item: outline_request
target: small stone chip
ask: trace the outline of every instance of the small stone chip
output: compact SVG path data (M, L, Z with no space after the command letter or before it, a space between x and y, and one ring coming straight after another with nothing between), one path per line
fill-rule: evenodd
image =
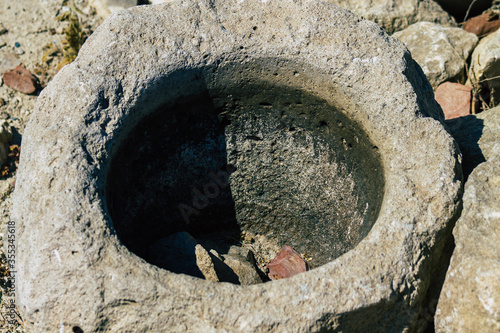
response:
M26 94L32 94L36 91L38 84L38 79L33 75L24 67L24 66L20 65L15 68L3 74L3 80L6 85L16 90Z
M488 11L480 15L472 18L466 21L462 27L465 30L471 33L473 33L479 37L483 37L493 32L494 32L500 28L500 19L498 14L490 11Z
M301 256L301 255L289 246L285 245L281 249L276 256L267 266L269 270L268 276L272 280L276 280L290 277L299 273L304 272L308 270L308 265Z

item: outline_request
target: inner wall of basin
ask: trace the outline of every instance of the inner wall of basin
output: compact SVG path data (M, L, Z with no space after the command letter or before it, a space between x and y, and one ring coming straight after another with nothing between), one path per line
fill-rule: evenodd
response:
M381 205L384 185L382 167L377 150L360 127L325 101L299 89L275 86L261 82L221 93L209 91L180 99L174 103L166 104L141 120L122 142L113 159L108 179L107 200L114 227L120 239L132 252L155 264L147 250L153 243L176 232L187 231L196 239L220 240L219 251L228 246L228 239L237 243L243 232L261 236L278 248L286 244L310 258L309 265L313 268L325 264L352 249L368 234L377 217Z

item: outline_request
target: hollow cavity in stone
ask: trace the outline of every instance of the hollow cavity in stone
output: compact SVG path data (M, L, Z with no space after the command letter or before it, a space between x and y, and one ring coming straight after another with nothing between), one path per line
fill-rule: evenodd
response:
M274 86L262 82L246 86L240 90L209 91L168 103L142 119L122 142L113 159L108 180L108 207L116 230L122 242L133 252L154 264L161 265L152 258L148 248L160 239L179 231L187 231L200 242L215 244L219 253L225 254L231 245L240 243L242 232L254 235L258 241L252 248L261 265L277 254L273 250L287 244L308 257L312 268L325 264L355 247L369 232L378 215L383 194L383 179L381 163L377 151L361 128L325 101L299 89ZM201 276L167 267L162 268L178 272Z

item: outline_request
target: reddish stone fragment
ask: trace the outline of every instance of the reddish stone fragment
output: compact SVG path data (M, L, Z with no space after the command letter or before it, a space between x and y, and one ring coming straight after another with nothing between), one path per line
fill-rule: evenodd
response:
M37 88L38 84L38 79L34 76L24 67L24 66L20 65L15 68L3 74L3 80L6 85L16 90L26 94L31 94L35 92Z
M276 256L267 266L269 270L268 276L271 280L275 280L290 277L299 273L304 272L308 270L307 264L300 255L299 253L294 250L289 246L284 246L279 252Z
M499 15L493 12L485 12L485 13L467 20L462 27L463 29L480 37L485 36L497 30L500 26L500 22Z
M446 119L450 119L465 116L471 113L471 95L472 88L467 86L462 85L457 83L445 82L438 87L435 93L435 99L440 105L443 110Z

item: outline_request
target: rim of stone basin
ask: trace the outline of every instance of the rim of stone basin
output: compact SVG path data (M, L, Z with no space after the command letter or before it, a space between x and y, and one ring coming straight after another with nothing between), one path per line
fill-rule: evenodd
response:
M432 265L443 243L445 231L456 214L461 186L461 176L456 145L441 124L443 115L433 97L433 90L403 44L385 34L378 26L329 3L314 1L172 1L164 5L138 7L111 15L86 42L75 62L63 68L39 97L36 108L23 137L23 148L14 197L12 218L16 225L17 257L17 302L27 326L35 331L134 331L279 331L366 330L377 324L381 331L414 328L429 282ZM385 186L383 202L376 222L367 236L352 250L317 269L283 280L243 287L225 283L214 283L166 271L147 263L123 246L112 228L105 201L106 175L113 150L130 128L124 125L134 123L174 96L190 96L206 87L234 84L220 68L234 63L245 69L244 78L266 80L274 84L292 85L329 102L362 127L379 151L384 169ZM200 69L209 66L216 70L210 76L200 77L182 73L182 69ZM277 78L265 66L283 69Z

